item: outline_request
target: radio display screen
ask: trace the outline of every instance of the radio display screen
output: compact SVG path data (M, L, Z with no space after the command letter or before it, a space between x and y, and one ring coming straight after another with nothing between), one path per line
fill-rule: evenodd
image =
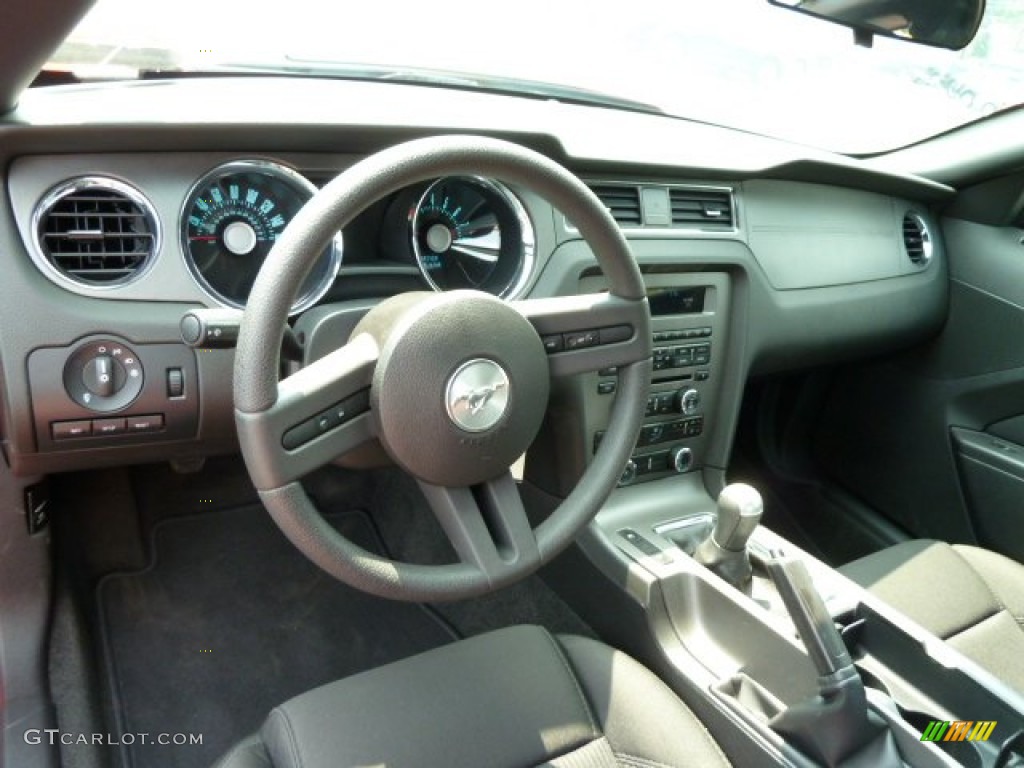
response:
M652 316L695 314L704 311L705 287L690 287L688 288L648 288L647 295Z

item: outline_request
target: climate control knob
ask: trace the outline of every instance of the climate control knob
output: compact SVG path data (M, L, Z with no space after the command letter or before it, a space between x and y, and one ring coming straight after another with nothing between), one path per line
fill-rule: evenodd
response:
M621 486L625 486L634 482L637 476L638 468L636 464L633 460L628 460L623 470L618 483Z
M670 469L680 474L687 472L693 467L694 461L693 451L688 447L682 446L673 449L670 454Z
M692 388L681 390L676 394L675 403L677 411L688 416L696 414L700 406L700 394L698 390Z

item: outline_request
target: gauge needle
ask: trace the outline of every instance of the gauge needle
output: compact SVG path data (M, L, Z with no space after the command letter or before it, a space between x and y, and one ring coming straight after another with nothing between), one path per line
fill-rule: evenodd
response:
M462 237L454 240L450 249L465 256L492 264L498 262L500 251L500 231L496 228L483 235L474 237Z

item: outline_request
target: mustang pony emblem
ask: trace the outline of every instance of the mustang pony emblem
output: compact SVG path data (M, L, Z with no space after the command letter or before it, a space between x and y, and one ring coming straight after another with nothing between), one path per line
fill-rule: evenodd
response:
M498 382L494 384L477 388L469 392L464 393L457 398L456 402L466 402L472 415L478 414L486 405L494 393L505 387L505 382Z
M449 417L456 426L465 431L472 433L486 431L500 422L509 405L510 381L505 370L493 360L478 358L465 363L450 376L446 389L444 402Z

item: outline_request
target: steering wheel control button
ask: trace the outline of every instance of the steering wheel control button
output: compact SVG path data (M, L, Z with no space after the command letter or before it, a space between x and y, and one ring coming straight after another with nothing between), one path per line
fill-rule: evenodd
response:
M483 432L495 427L506 413L510 396L510 383L506 371L493 360L481 358L468 361L458 368L448 381L445 397L446 408L449 417L456 426L469 433Z
M601 344L600 332L596 330L589 330L564 334L564 344L567 351L595 346Z
M545 350L548 354L560 352L564 350L564 340L562 334L555 334L542 337L542 341Z
M132 403L143 389L144 373L137 356L129 347L116 340L99 340L82 345L73 352L65 364L63 377L66 393L79 405L92 411L102 413L118 411Z
M363 390L341 401L286 431L282 437L282 446L288 450L294 450L363 413L369 409L369 390Z
M634 331L632 326L623 324L596 329L590 329L560 334L545 335L541 338L545 351L550 354L627 341L633 337Z
M51 425L51 433L54 440L62 440L74 438L89 437L92 433L92 422L88 420L80 420L76 421L70 421L56 422Z

